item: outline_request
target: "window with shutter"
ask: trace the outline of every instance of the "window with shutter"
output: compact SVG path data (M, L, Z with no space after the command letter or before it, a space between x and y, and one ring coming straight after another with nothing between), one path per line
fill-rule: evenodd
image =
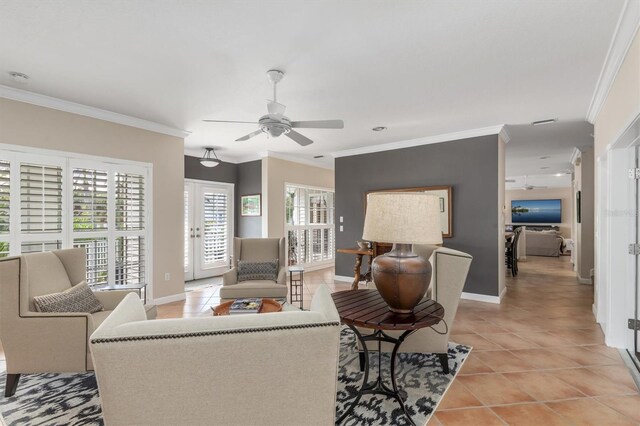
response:
M116 206L115 212L116 216L116 230L144 230L145 202L144 177L140 175L125 173L115 173L115 180Z
M9 255L10 210L10 163L7 161L0 160L0 257L5 257Z
M145 258L144 237L140 236L122 236L116 238L116 261L115 284L120 285L145 283Z
M55 240L51 241L37 241L23 242L21 245L21 254L35 253L62 249L62 240Z
M104 237L105 238L97 238L75 239L73 243L74 247L80 247L84 248L86 252L87 273L87 278L86 280L89 285L108 283L108 238Z
M73 231L77 232L107 230L107 172L103 171L86 169L73 169L72 175L73 183Z
M22 163L20 167L20 196L21 232L26 233L58 233L62 231L62 167Z
M287 231L288 260L289 264L301 264L312 265L331 261L334 257L335 248L334 213L334 192L326 190L311 188L295 185L287 185L285 192L285 227Z
M202 232L203 256L203 260L205 264L209 264L219 262L226 262L228 255L227 247L229 227L228 208L228 197L226 193L212 193L208 192L204 194L203 202L204 227Z
M190 221L189 219L192 213L189 209L189 202L190 204L189 195L189 191L184 190L184 195L184 267L186 271L190 264L189 259L190 254L189 250L189 246L191 243L190 234L191 236L190 227Z

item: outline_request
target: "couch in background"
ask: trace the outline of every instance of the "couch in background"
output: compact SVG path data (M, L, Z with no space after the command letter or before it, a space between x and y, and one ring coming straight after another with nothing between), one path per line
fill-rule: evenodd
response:
M543 230L539 231L526 229L526 256L539 256L558 257L561 253L563 243L563 239L558 231L552 230Z
M327 286L321 286L314 296L309 311L295 311L196 318L146 320L142 303L137 298L128 296L91 336L91 346L104 419L107 425L328 425L334 425L340 338L340 320Z

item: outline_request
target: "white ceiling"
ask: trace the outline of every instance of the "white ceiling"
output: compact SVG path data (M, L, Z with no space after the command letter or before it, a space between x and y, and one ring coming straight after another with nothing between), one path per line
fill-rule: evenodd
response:
M506 148L506 177L518 180L517 185L521 185L524 181L524 177L528 176L528 183L535 185L545 185L551 187L557 187L570 186L571 178L559 178L556 174L564 173L574 170L570 160L574 149L586 150L593 146L593 126L585 121L568 121L536 126L530 124L514 125L507 126L511 139ZM515 185L507 183L507 189Z
M392 2L387 0L261 1L198 1L140 0L136 1L28 0L0 0L0 83L192 131L186 142L186 150L212 145L220 148L221 159L244 159L266 150L309 158L313 155L507 123L522 124L552 116L568 122L584 120L624 0L444 0ZM287 74L279 86L279 100L287 106L287 115L293 120L344 119L345 130L303 130L317 143L303 148L286 138L268 139L264 134L244 143L233 140L254 130L254 125L202 123L202 118L253 121L264 114L271 91L264 72L271 68L281 68ZM31 76L28 85L17 84L8 77L7 71L19 71ZM377 134L369 129L382 124L389 130Z

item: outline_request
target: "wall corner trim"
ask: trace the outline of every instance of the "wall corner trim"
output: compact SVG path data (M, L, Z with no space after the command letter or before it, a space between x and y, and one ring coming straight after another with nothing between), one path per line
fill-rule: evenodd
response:
M636 0L626 0L620 16L604 62L587 112L586 118L589 123L594 124L599 113L605 101L635 37L640 27L640 3Z
M506 292L506 286L501 295L502 296L494 296L479 294L474 293L462 292L461 299L476 301L490 303L499 304L501 303L501 299Z
M388 151L418 146L465 139L476 137L492 135L498 135L505 126L501 124L482 128L472 129L449 133L412 139L376 145L369 146L332 152L331 155L335 158L345 157L378 152Z
M186 299L186 297L185 293L179 293L172 295L154 299L154 303L157 305L161 305L184 300Z
M3 85L0 85L0 97L26 103L84 116L137 128L184 139L190 134L190 132L154 122L106 110L73 102Z
M325 169L330 170L334 170L333 164L329 165L322 162L311 160L312 159L301 158L294 155L277 152L269 151L258 152L258 156L261 158L265 158L269 157L296 163Z

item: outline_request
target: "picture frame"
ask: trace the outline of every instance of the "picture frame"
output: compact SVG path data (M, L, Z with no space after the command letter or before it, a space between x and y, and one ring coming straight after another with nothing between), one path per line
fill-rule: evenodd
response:
M442 229L443 234L443 238L453 238L453 201L452 186L432 186L430 187L418 187L404 188L388 189L372 190L364 192L364 210L366 215L367 198L370 193L381 192L426 192L439 197Z
M250 194L241 196L241 216L245 216L254 217L261 216L261 194Z

